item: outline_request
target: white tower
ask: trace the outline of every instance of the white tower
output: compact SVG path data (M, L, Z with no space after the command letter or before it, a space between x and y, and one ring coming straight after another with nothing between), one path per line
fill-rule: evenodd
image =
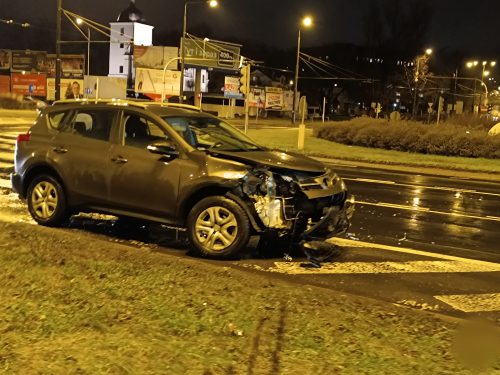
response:
M133 45L152 46L152 40L153 26L145 24L145 19L142 13L135 5L135 0L130 0L129 6L119 14L116 22L110 22L110 37L109 76L122 77L126 77L130 80L134 78L133 54Z

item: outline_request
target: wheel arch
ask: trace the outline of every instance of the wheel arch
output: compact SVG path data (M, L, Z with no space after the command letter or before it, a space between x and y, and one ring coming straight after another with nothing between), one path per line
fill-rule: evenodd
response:
M67 193L66 187L60 175L55 168L46 164L37 164L39 165L32 166L26 173L23 179L21 195L22 198L26 198L29 186L31 182L35 178L40 175L45 174L49 175L58 180L58 181L65 192Z

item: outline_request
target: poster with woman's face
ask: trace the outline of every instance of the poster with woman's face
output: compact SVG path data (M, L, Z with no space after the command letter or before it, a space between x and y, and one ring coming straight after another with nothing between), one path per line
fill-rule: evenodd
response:
M9 70L11 66L11 51L9 50L0 50L0 70Z

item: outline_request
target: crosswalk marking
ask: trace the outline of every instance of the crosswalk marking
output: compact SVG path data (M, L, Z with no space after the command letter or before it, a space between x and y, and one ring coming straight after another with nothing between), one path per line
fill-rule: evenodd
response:
M294 262L275 262L273 267L268 270L272 272L292 274L369 274L424 273L471 273L494 272L500 272L500 265L492 266L482 265L482 266L456 261L409 261L407 262L342 262L324 263L321 268L316 268L302 267L300 263Z
M500 311L500 293L491 293L489 294L476 294L454 295L442 295L434 296L436 299L449 305L455 309L468 313L481 312L487 312Z

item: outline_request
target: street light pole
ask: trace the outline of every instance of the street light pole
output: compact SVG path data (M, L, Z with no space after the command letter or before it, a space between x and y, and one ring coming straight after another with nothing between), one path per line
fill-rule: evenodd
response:
M292 112L292 124L295 124L296 120L296 109L298 86L299 66L300 56L301 34L301 28L299 27L298 33L297 48L296 63L294 79L294 91L293 95Z
M210 7L214 8L218 6L218 0L210 0L206 1L204 0L199 1L186 1L184 5L183 26L181 44L180 43L181 51L181 65L180 80L181 78L179 95L181 104L183 102L184 94L184 80L185 58L185 41L187 33L187 8L188 4L193 3L208 3Z
M187 7L189 2L185 2L184 6L183 27L181 42L181 58L180 87L180 93L179 95L181 104L183 102L184 90L184 80L185 58L185 40L186 36L187 20Z
M62 0L57 0L57 9L56 32L56 62L55 71L56 69L55 76L55 100L60 100L60 95L61 89L60 91L61 73L61 29L62 7Z
M298 32L297 49L296 64L295 68L294 85L293 99L292 106L293 106L292 111L292 124L295 124L296 120L296 114L297 98L298 90L299 70L300 58L301 36L301 30L302 26L309 27L312 25L313 21L310 16L305 16L301 21Z
M90 27L87 26L87 75L90 76Z

